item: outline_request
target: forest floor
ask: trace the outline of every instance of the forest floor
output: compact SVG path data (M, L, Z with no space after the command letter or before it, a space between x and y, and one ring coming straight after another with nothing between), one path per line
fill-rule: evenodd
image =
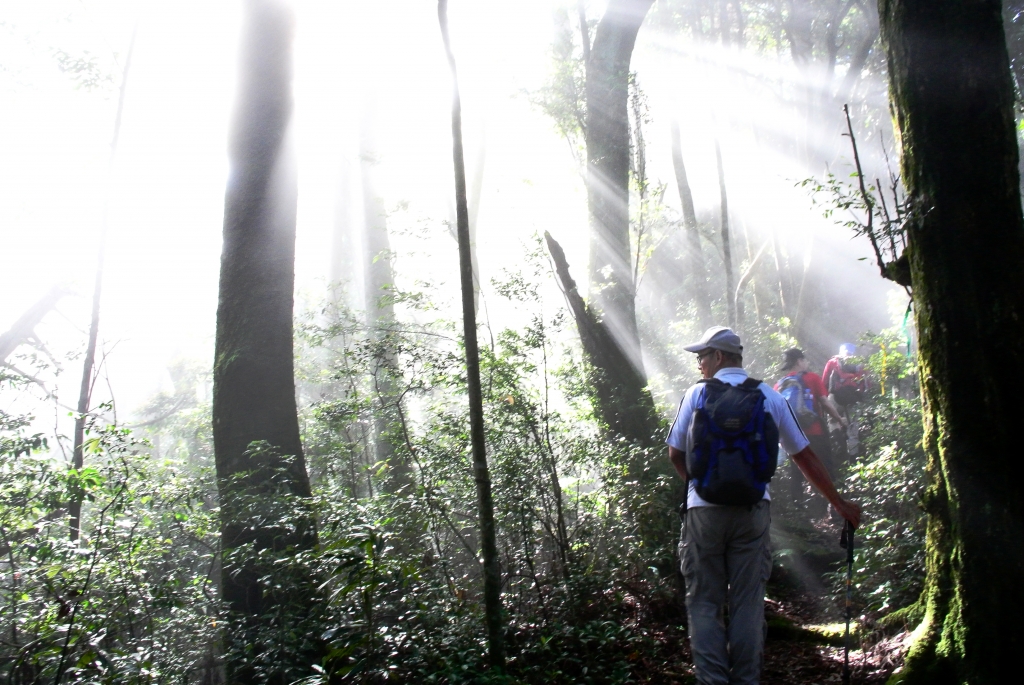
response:
M825 518L795 525L785 519L773 523L772 536L776 559L766 601L767 636L761 685L821 685L843 682L845 616L827 581L826 573L844 570L845 552L837 546L841 529L838 524ZM695 682L686 628L677 621L652 621L648 634L658 645L658 652L643 656L637 673L642 683L665 685L688 685ZM881 685L902 664L907 635L905 631L894 635L872 632L851 638L850 665L853 685Z

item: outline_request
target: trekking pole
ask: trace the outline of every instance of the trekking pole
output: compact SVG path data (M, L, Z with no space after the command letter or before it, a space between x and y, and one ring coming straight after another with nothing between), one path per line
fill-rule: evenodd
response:
M854 550L854 528L849 521L845 521L841 536L840 545L847 550L846 608L846 625L844 645L844 656L843 685L850 685L851 677L849 663L850 641L850 630L852 607L852 585Z

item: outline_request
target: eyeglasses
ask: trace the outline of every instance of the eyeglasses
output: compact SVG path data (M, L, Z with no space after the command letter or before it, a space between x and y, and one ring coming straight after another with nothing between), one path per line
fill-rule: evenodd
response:
M696 358L697 367L701 366L703 360L708 357L714 354L717 350L712 349L705 352L698 354Z

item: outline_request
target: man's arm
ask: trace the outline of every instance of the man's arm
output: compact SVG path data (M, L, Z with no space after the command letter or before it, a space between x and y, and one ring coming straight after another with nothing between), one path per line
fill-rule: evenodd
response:
M835 419L844 428L848 426L847 420L843 418L835 404L831 399L824 380L812 372L809 372L804 375L804 379L823 409Z
M805 477L833 506L843 518L850 522L855 528L860 525L861 507L854 502L842 498L835 488L827 471L817 455L808 446L791 456L791 457Z
M834 358L828 360L822 372L822 379L827 391L831 389L829 387L830 383L830 376L838 369L838 364Z
M688 476L685 463L685 452L677 449L675 447L669 446L668 448L670 461L671 461L678 474L684 481L688 481Z
M837 407L831 397L827 395L821 397L821 401L826 410L841 426L846 427L848 426L848 421L843 417L841 415Z

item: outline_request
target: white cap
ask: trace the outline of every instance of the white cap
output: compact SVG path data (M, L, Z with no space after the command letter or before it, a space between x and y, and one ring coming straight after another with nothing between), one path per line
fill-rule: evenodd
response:
M699 341L685 346L683 349L690 352L699 352L706 349L714 349L733 354L742 354L743 347L740 340L739 336L729 328L722 326L713 326L707 330Z

